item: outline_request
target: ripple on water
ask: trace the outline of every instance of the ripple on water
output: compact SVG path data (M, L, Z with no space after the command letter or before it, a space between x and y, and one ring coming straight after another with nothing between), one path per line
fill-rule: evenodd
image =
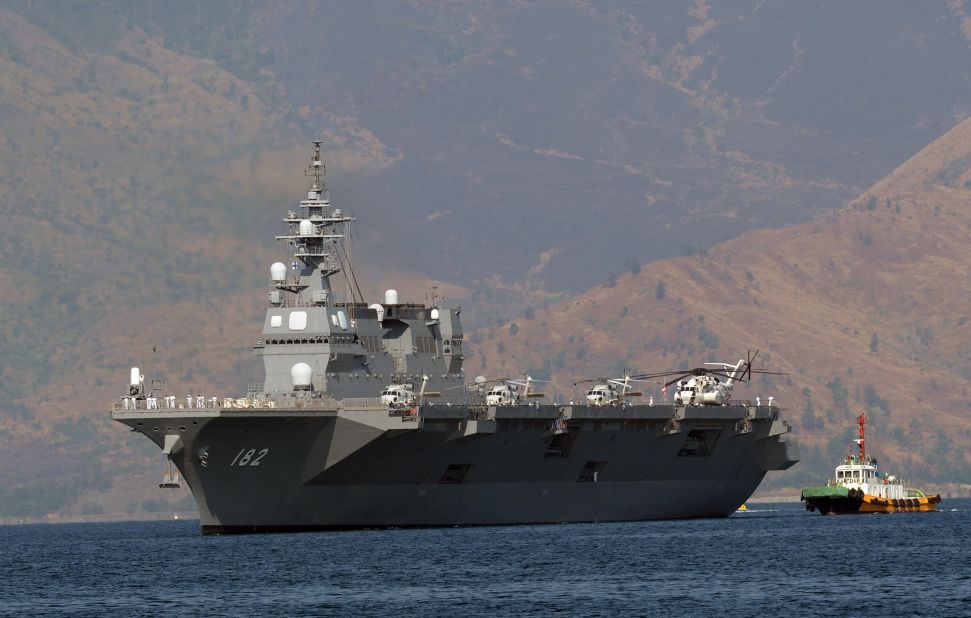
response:
M971 565L964 549L971 530L970 500L954 500L952 508L935 514L901 514L890 516L823 517L805 512L799 504L757 505L728 519L577 525L336 532L330 533L201 537L196 522L176 521L0 527L0 543L6 557L0 563L0 615L233 615L418 614L432 616L557 613L592 615L638 614L845 615L901 614L901 602L914 615L966 615L971 593Z

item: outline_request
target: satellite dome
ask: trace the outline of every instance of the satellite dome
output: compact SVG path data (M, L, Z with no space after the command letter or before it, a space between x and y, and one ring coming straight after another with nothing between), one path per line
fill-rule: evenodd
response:
M270 268L271 280L275 282L281 282L285 281L286 275L287 270L286 265L281 262L274 262Z
M299 234L302 236L309 236L314 234L314 227L313 223L309 220L305 219L300 221L299 226Z
M385 305L398 305L398 294L397 290L393 289L388 289L385 293Z
M376 303L369 305L368 309L372 309L376 311L378 321L383 321L384 317L384 308L381 304Z
M438 309L434 307L431 311L430 316L432 320L438 320L440 317L440 313Z
M293 386L295 390L309 390L312 383L312 369L310 365L303 362L294 364L291 368L290 373Z

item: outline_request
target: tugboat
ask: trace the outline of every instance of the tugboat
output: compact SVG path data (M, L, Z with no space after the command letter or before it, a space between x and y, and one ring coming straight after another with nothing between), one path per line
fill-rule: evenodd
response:
M859 456L847 456L835 470L835 478L829 480L825 486L809 487L802 489L801 500L806 502L806 510L819 512L824 515L835 514L913 512L935 512L942 496L927 496L919 490L906 487L898 477L879 470L875 458L867 456L865 444L865 426L868 420L862 413L857 419L859 427L859 438L855 440L859 448Z

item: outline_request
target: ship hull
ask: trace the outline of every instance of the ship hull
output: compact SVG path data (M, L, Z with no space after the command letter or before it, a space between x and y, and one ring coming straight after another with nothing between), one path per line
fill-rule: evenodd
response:
M577 488L576 483L500 484L478 484L444 489L435 485L420 485L408 487L358 487L305 491L301 499L266 510L260 518L249 512L232 513L222 510L217 518L207 518L202 524L203 534L311 531L335 529L463 526L571 523L727 517L750 496L765 473L755 478L678 483L648 482L602 482ZM331 505L322 511L320 505Z
M806 509L810 511L817 511L821 514L827 515L886 513L913 512L933 512L938 509L937 505L941 500L940 496L895 499L883 498L877 496L863 495L864 496L848 497L838 496L803 498L806 503Z
M351 528L525 524L724 517L735 511L753 492L769 469L784 469L797 461L794 445L779 439L786 430L771 409L735 407L704 411L666 406L643 406L609 410L550 406L490 409L487 420L470 421L468 408L424 408L414 417L389 415L387 408L346 409L331 411L152 411L116 413L115 418L147 436L165 450L189 486L198 505L203 533L273 532ZM569 418L557 432L554 420L565 411Z

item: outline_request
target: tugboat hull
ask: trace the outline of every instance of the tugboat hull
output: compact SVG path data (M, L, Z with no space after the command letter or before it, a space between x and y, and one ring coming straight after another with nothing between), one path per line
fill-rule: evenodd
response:
M824 515L835 514L854 514L908 512L931 512L937 510L937 505L941 500L940 495L903 498L899 499L882 498L877 496L868 495L859 490L836 487L811 487L803 490L801 500L806 501L806 509L810 511L817 511Z

